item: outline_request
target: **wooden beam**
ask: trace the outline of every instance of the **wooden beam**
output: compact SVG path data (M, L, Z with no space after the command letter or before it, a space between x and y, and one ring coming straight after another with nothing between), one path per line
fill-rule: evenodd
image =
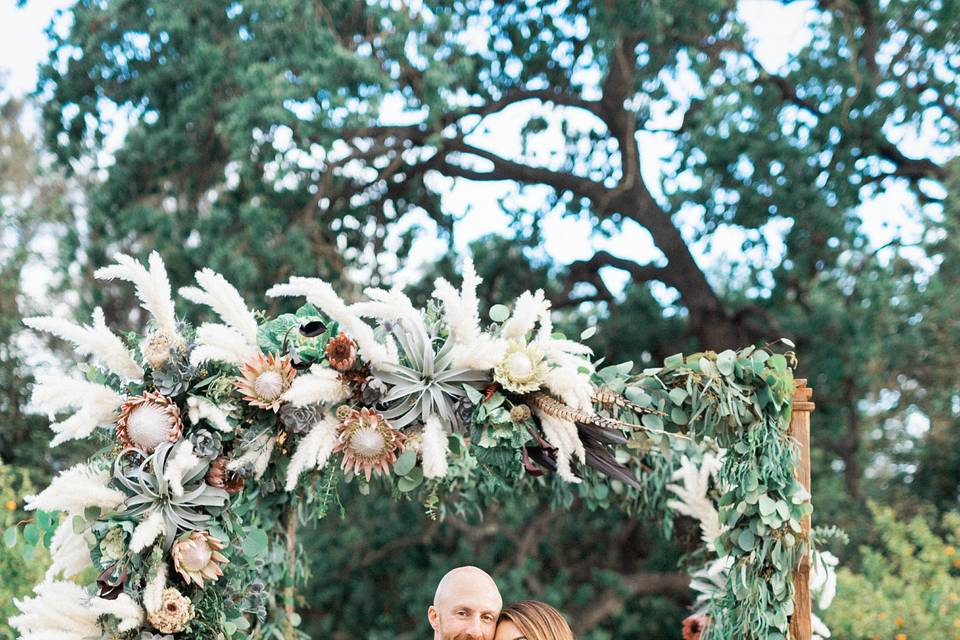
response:
M796 379L790 426L790 435L797 441L800 454L795 471L796 477L807 491L811 492L810 420L810 414L816 408L812 400L812 390L806 386L807 379ZM790 632L792 640L812 640L812 604L809 586L810 576L810 558L805 554L801 559L794 576L794 611L790 623ZM805 537L809 538L811 530L811 519L809 515L800 522Z

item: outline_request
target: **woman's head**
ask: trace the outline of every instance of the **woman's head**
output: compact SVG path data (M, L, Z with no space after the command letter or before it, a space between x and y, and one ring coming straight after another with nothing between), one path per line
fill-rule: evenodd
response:
M521 601L505 606L501 612L497 629L495 640L573 640L573 634L566 620L559 611L547 604L536 601Z

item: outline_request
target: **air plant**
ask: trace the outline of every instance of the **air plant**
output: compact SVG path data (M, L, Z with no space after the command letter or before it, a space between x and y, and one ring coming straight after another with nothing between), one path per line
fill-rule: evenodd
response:
M459 426L461 422L455 403L466 394L462 385L476 386L489 380L489 372L464 368L454 368L453 363L453 343L446 340L437 352L433 346L438 337L417 329L408 332L401 322L392 323L392 329L403 354L403 364L386 364L375 370L374 375L389 386L389 390L380 402L387 408L382 414L397 428L402 428L416 421L424 421L431 416L437 416L446 424Z
M204 480L210 463L202 459L183 471L178 479L181 491L175 491L178 483L171 481L171 462L176 458L170 454L177 446L169 443L161 443L151 455L147 456L137 449L124 449L114 462L114 477L124 491L129 494L119 515L145 519L148 515L157 514L162 518L162 532L164 536L164 550L171 547L178 531L196 531L206 529L210 518L225 506L228 496L227 491L208 485Z

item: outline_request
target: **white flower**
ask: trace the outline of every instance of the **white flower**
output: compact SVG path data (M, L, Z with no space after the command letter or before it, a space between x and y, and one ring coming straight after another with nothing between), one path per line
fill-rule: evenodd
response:
M235 429L228 421L228 414L222 409L209 400L200 396L191 396L187 397L188 417L192 424L197 425L204 419L217 429L228 434Z
M124 378L136 381L142 380L143 370L134 360L121 339L106 326L102 309L98 307L93 311L93 324L89 326L78 325L65 320L52 317L36 317L24 319L24 324L38 330L47 332L73 343L78 353L92 356L100 365Z
M817 599L819 609L827 609L831 604L836 593L837 581L836 567L839 563L839 559L829 551L819 551L811 553L812 567L810 582L810 589Z
M521 340L511 340L501 361L494 370L494 380L499 383L506 389L515 393L529 393L537 390L545 381L548 371L543 355L535 345L525 343Z
M123 593L113 599L107 599L96 597L90 599L90 607L98 616L111 615L118 619L117 631L124 632L133 630L142 626L145 616L143 609L127 594Z

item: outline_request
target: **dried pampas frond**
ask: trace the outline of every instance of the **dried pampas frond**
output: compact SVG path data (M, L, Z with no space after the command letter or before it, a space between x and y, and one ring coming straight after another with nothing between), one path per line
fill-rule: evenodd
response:
M142 380L143 370L133 358L121 339L106 326L102 309L98 306L93 313L93 323L89 326L78 325L66 320L47 316L26 318L24 324L39 331L44 331L74 344L75 350L82 355L90 355L98 364L124 378L138 382Z
M421 452L423 457L423 473L425 478L441 478L447 475L448 469L448 433L444 428L440 419L435 415L431 415L425 419Z
M197 329L196 344L190 355L190 364L197 367L204 362L212 360L225 362L239 366L256 356L259 352L255 343L248 343L242 334L235 329L222 324L210 323L204 323Z
M98 621L100 615L90 607L91 596L79 585L71 582L58 581L54 582L44 582L34 588L35 596L13 601L21 613L7 620L10 626L18 630L21 640L84 640L88 638L101 636L101 631Z
M69 579L92 566L90 551L84 536L89 529L85 528L79 534L74 531L73 518L66 518L57 528L50 542L50 551L51 563L45 575L45 580L49 581L59 577Z
M321 365L313 365L308 373L297 376L288 390L283 394L282 399L297 407L301 407L313 404L335 404L344 400L350 396L350 388L341 380L339 372Z
M291 458L288 468L285 490L289 492L295 488L301 474L312 468L323 469L337 443L337 430L339 422L335 417L325 416L315 424L308 434L301 440L296 451Z
M111 476L109 469L99 469L88 463L81 463L63 471L53 479L48 487L36 495L25 497L26 510L63 511L71 515L82 514L86 508L95 506L104 509L114 509L121 505L127 497L124 493L109 486Z
M577 432L576 424L572 421L563 419L545 412L537 408L537 412L544 435L548 443L556 449L557 463L557 472L560 477L568 482L575 483L580 483L581 479L574 474L571 467L572 460L576 458L583 462L585 461L585 450Z
M247 307L242 297L233 285L228 282L222 275L208 268L196 272L195 277L201 288L191 287L184 287L179 290L180 295L195 303L209 306L217 313L226 325L236 330L249 345L256 346L257 342L257 322L255 316Z
M476 341L481 334L479 311L479 303L476 291L482 280L476 273L473 262L470 258L466 258L464 264L461 288L458 292L449 282L442 278L437 278L434 283L433 297L439 300L443 305L443 316L451 338L457 344L470 344Z
M192 424L197 425L203 420L205 420L219 431L226 433L232 432L234 428L228 420L228 414L222 409L211 401L200 396L189 396L187 400L188 414L188 418Z
M544 317L549 317L550 302L545 299L543 290L538 290L534 293L525 290L515 301L513 313L509 319L502 325L501 336L507 339L522 339L535 328L537 321Z
M183 345L184 341L177 331L174 305L171 294L171 289L164 263L158 253L154 251L150 255L148 260L149 270L129 255L119 254L114 256L116 264L97 269L94 274L95 278L103 280L120 279L134 283L136 295L141 300L141 306L151 314L158 328L178 345Z
M76 409L75 414L60 422L52 422L50 427L57 434L50 443L51 448L69 440L87 438L97 427L112 428L117 411L124 402L124 398L107 386L60 375L40 376L34 387L31 400L39 410L47 412L53 421L56 414L71 409Z

